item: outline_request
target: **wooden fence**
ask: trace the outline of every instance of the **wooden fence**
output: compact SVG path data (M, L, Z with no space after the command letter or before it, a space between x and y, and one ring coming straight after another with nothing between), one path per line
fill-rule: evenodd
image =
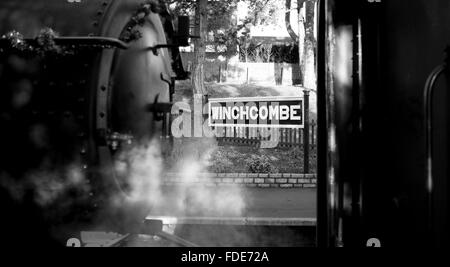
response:
M284 147L288 148L293 147L303 147L305 144L304 129L261 129L251 128L229 127L225 127L223 133L224 133L222 137L218 137L219 145L227 145L250 146L260 146L263 141L277 143L276 147ZM315 121L310 122L310 130L309 139L306 143L313 147L317 145L316 135L317 125Z

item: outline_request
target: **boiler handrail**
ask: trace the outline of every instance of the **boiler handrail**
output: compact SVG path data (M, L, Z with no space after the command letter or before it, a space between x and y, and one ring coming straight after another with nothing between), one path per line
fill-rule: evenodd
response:
M435 68L430 74L427 79L424 90L424 103L425 125L425 134L426 142L425 146L426 154L426 171L427 193L427 208L428 218L427 225L430 236L432 236L433 226L433 189L434 184L433 169L433 124L432 120L433 116L433 95L436 83L441 75L446 71L447 67L447 59L445 62Z

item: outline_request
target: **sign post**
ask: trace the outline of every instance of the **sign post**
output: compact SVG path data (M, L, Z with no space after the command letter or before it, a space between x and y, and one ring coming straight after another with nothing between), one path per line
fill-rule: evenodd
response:
M304 173L307 174L309 173L309 165L310 143L310 131L309 110L309 104L310 90L306 89L302 92L304 92L304 106L305 110L304 115Z

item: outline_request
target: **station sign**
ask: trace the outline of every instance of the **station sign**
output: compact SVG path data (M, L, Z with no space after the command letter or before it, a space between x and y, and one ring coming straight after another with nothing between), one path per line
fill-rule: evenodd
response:
M304 99L301 97L250 97L246 98L221 98L209 99L209 104L208 108L209 116L209 127L232 127L255 128L284 128L295 129L304 128L304 117L305 113L304 106Z

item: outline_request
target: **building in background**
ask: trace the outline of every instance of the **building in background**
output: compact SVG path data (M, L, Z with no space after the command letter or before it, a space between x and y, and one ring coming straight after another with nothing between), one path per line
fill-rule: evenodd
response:
M210 30L206 46L207 58L205 69L205 82L257 83L279 85L297 85L301 83L300 75L299 56L299 50L298 46L289 33L286 27L285 18L286 9L285 4L285 0L274 0L270 2L273 6L270 14L263 14L263 16L267 16L255 25L248 25L249 32L246 33L238 32L239 44L234 47L228 47L224 45L218 40L217 36L224 33L225 29L216 24L212 26L213 30ZM247 18L249 11L248 4L240 1L232 15L231 23L235 25L240 25ZM183 55L186 69L190 70L194 56L194 46L192 43L191 47L183 48ZM298 12L291 12L291 16L292 21L298 21ZM293 30L298 32L298 25L293 25ZM295 6L291 11L298 10ZM214 20L213 23L221 23Z

